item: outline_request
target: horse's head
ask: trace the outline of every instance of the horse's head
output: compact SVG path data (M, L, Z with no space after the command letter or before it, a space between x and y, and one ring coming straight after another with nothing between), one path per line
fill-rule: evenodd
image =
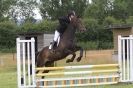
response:
M85 26L84 26L82 21L80 20L82 19L76 16L74 16L71 20L71 22L74 26L75 28L81 31L86 31L86 30Z

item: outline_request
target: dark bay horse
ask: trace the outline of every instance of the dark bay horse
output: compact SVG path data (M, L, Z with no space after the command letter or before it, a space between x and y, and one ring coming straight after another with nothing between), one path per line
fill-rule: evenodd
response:
M53 61L57 61L63 59L69 55L72 54L72 58L71 59L67 59L66 61L67 63L72 62L73 62L73 61L76 56L75 52L79 50L80 50L80 55L77 59L78 63L80 61L83 55L83 51L82 47L76 45L75 40L75 35L76 29L81 30L79 31L84 31L86 30L84 25L82 23L81 19L75 16L75 17L71 19L71 21L63 35L60 37L60 41L58 46L55 49L54 47L54 52L51 52L51 49L50 51L48 46L43 48L40 52L39 51L36 59L36 65L37 67L41 67L45 66L46 67L50 66L55 62Z

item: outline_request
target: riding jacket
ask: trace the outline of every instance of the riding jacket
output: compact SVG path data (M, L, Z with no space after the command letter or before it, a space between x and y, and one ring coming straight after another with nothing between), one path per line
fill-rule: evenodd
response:
M70 18L69 20L68 16L63 16L58 19L60 24L57 29L58 32L62 34L63 34L67 27L70 22Z

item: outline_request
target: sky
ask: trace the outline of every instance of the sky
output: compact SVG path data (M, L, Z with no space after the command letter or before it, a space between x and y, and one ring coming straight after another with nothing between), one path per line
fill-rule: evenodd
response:
M41 16L39 8L34 9L33 11L35 14L34 18L37 19L42 19L42 16ZM38 4L39 2L40 4L40 0L36 0Z
M37 8L34 10L33 11L35 14L34 18L37 19L42 19L41 14L40 16L39 9Z

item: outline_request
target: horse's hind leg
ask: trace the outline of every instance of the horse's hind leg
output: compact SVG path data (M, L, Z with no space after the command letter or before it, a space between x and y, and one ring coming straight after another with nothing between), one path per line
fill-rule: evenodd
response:
M45 67L53 67L54 66L54 62L52 61L48 61L45 63ZM47 73L51 70L45 70L41 73ZM42 79L46 78L44 77L46 76L42 76ZM45 86L43 81L42 84L44 86Z
M73 55L71 59L67 59L66 62L66 63L73 62L73 61L76 56L76 54L74 53L71 54Z
M75 46L76 51L80 50L80 55L77 59L77 62L79 62L83 56L83 48L79 46Z
M66 50L65 52L73 55L71 59L67 59L66 62L66 63L73 62L73 61L76 56L75 52L74 52L70 50Z
M54 62L52 61L48 61L45 63L45 67L53 67L54 66ZM41 73L48 73L49 71L50 70L45 70Z

